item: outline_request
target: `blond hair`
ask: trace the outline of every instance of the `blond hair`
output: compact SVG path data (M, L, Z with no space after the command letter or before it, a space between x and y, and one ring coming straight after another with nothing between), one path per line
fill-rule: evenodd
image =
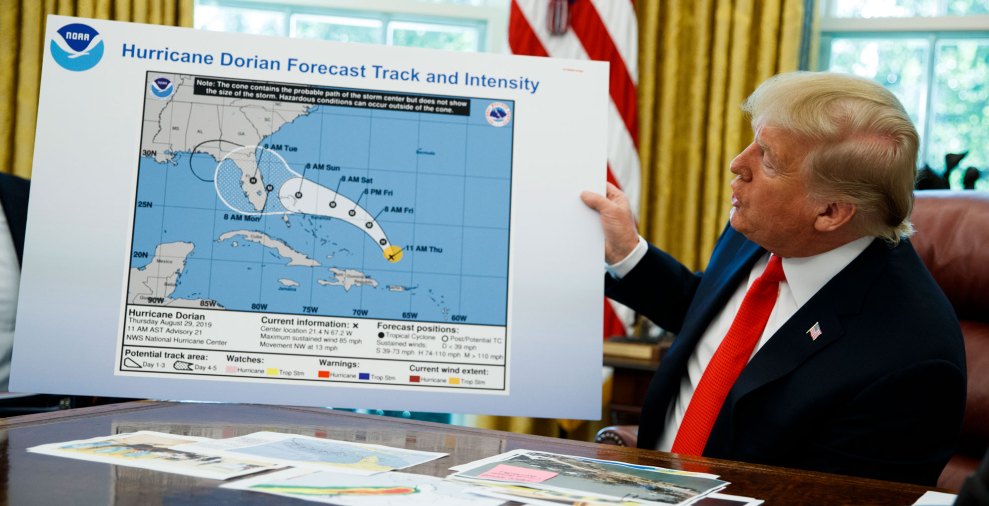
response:
M909 219L912 208L919 136L901 103L892 93L873 81L850 75L821 72L793 72L774 76L758 87L742 106L754 125L774 125L804 137L813 145L803 164L812 199L849 202L856 206L856 215L852 223L860 233L883 238L894 245L914 231Z

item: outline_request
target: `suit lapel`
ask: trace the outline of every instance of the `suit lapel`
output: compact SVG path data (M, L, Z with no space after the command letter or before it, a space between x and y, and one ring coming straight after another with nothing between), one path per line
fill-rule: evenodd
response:
M840 318L832 309L816 304L809 302L789 319L756 354L743 370L733 386L724 406L733 408L734 403L752 391L789 373L810 357L842 337L844 333ZM815 326L822 332L816 339L811 337L812 330Z
M698 342L710 323L750 272L752 266L765 251L730 228L729 234L733 235L726 246L715 251L695 295L684 321L683 330L664 355L663 363L679 376L684 372L687 361L696 347Z
M681 332L664 355L659 368L651 380L643 407L638 439L638 447L654 449L660 434L665 427L666 410L678 392L681 378L686 374L687 361L710 322L749 273L753 264L765 251L728 226L716 247L685 318Z
M861 254L826 284L777 331L756 354L742 372L729 394L723 409L733 409L735 403L752 391L789 373L812 356L843 337L845 332L842 323L842 316L860 312L866 291L863 287L871 286L886 258L883 252L889 249L882 241L877 239Z
M688 355L693 352L697 342L713 319L723 308L741 283L745 281L751 270L753 264L765 253L764 249L749 241L740 234L729 228L726 247L720 248L714 252L686 316L683 327L685 331L676 344L686 349Z

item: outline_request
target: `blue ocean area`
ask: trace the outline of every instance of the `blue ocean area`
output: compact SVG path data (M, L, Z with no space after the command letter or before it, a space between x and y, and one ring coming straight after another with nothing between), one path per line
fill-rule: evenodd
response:
M169 294L155 294L170 299L212 299L227 310L440 322L454 321L485 325L505 325L507 310L512 135L511 126L497 128L484 119L487 100L472 99L471 117L324 107L315 107L263 139L257 147L246 146L259 180L268 186L264 208L258 210L240 186L245 172L231 157L217 159L211 153L168 153L161 162L150 156L140 158L132 244L132 269L148 269L161 244L181 242L193 245ZM278 198L282 183L301 176L324 187L316 212L289 212ZM373 222L340 220L329 213L354 210L356 205L370 213Z

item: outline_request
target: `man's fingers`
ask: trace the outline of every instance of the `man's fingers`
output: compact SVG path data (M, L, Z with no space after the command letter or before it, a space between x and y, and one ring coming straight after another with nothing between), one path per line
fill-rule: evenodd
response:
M580 195L581 200L590 208L596 211L601 212L603 206L607 204L608 200L604 197L596 193L588 191L583 191Z
M580 194L581 200L590 208L599 213L605 237L605 260L609 263L613 264L626 257L638 243L638 235L635 228L635 223L625 195L617 186L608 183L605 196L589 191L585 191Z
M589 207L599 212L603 211L609 203L620 206L624 206L625 195L616 185L607 182L605 197L593 192L587 191L582 192L580 196L583 202Z

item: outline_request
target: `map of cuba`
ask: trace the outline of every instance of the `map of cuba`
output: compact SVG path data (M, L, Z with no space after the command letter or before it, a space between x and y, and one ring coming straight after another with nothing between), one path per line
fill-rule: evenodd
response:
M486 99L403 94L212 78L148 72L135 205L128 304L397 320L506 325L512 138L511 102Z

